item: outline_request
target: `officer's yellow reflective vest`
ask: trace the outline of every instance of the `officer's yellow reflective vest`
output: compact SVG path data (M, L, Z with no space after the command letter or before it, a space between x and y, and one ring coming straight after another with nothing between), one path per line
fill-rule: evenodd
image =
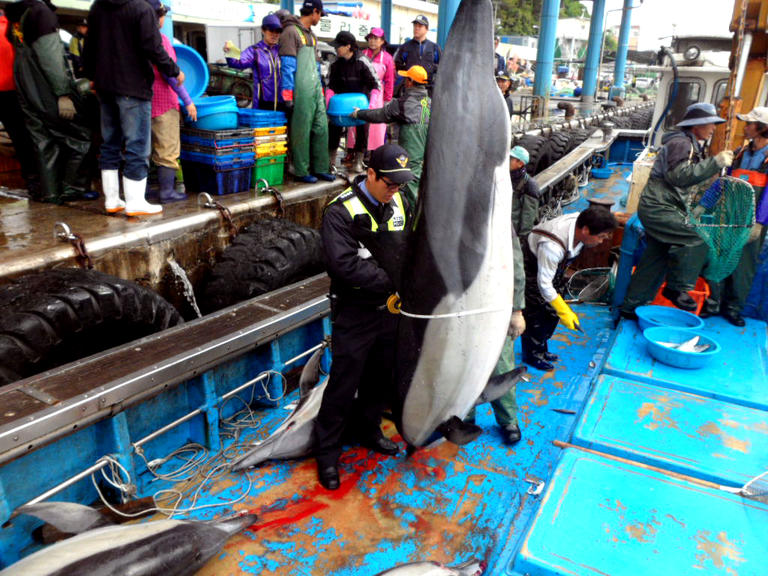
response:
M357 215L367 214L370 218L372 231L376 233L380 227L373 216L368 210L364 204L354 192L351 186L329 203L341 202L353 219ZM387 222L387 231L402 231L405 227L405 210L403 200L400 193L396 192L392 199L393 216Z

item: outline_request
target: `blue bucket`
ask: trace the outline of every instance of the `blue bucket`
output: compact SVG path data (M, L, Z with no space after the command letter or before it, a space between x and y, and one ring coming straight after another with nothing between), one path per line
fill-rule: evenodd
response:
M225 96L218 96L199 98L195 99L194 102L197 109L197 122L186 121L189 127L201 130L230 130L238 128L238 108L236 102L235 97L231 95Z
M330 121L335 125L344 127L362 125L366 122L351 117L350 115L355 108L362 109L369 109L369 102L367 96L361 93L346 93L342 94L335 94L330 100L327 112Z
M207 64L197 51L190 47L182 44L174 44L174 48L177 58L177 64L184 74L185 78L183 85L186 89L189 95L193 100L202 96L205 92L209 83L209 72Z
M654 305L636 307L635 312L638 317L638 323L641 330L652 327L663 326L674 328L689 329L697 330L703 328L705 324L703 320L697 316L688 312L676 308Z
M674 367L686 369L695 369L702 368L711 361L713 357L720 353L722 348L715 340L699 332L688 329L674 328L660 326L645 329L643 333L649 353L655 360ZM699 344L705 344L711 346L708 350L701 352L687 352L665 346L659 343L662 342L680 344L689 340L695 336L699 337Z

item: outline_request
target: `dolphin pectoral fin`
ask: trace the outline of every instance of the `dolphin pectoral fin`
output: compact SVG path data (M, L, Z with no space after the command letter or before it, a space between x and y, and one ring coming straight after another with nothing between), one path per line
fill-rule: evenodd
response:
M205 522L214 526L230 535L237 533L255 523L258 518L256 514L252 513L245 513L243 514L238 514L208 521Z
M24 514L34 516L53 526L62 533L75 534L83 532L99 527L110 525L112 523L98 511L87 506L69 502L37 502L39 503L25 505L17 509L15 514Z
M520 366L506 373L491 377L483 391L476 402L476 405L491 402L501 397L521 380L524 379L527 373L527 368L524 366Z
M457 416L454 415L445 422L440 425L437 430L451 443L461 446L465 445L475 440L482 432L482 428L474 424L465 422Z

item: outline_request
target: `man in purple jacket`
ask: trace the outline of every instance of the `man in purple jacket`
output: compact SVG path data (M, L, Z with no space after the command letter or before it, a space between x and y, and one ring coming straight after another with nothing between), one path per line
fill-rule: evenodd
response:
M252 68L254 85L253 108L265 110L284 110L284 104L280 89L280 59L278 53L278 43L282 27L280 20L275 14L268 14L262 21L262 30L263 40L241 52L233 43L228 41L224 47L224 52L228 54L227 59L227 65L232 68L241 69Z

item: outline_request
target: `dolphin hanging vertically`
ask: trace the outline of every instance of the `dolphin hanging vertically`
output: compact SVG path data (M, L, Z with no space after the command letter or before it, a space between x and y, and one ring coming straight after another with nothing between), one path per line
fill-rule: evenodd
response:
M117 575L146 576L181 576L194 574L216 553L231 536L256 521L256 515L248 514L208 522L170 519L132 524L103 526L104 520L96 510L74 503L43 502L21 507L17 512L35 516L66 532L79 532L77 535L47 547L19 561L0 572L1 576L61 576L71 574L81 576L113 576Z
M397 353L398 420L401 433L410 446L422 446L438 430L455 429L482 393L501 351L512 311L513 279L511 211L512 189L508 168L510 129L508 111L493 75L493 8L490 0L463 0L456 14L441 60L434 91L424 173L420 184L419 201L407 244L400 285L402 315L399 331ZM458 442L469 440L459 434L448 438Z

